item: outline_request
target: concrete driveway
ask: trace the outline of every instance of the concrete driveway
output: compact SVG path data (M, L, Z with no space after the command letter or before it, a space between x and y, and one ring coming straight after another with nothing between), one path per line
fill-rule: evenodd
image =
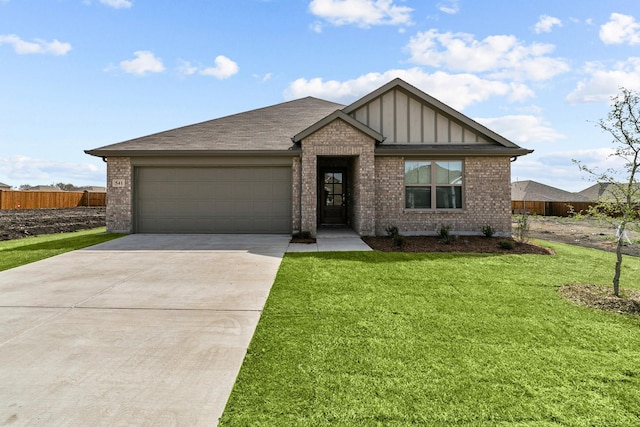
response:
M214 426L223 410L287 246L289 236L259 235L131 235L103 244L62 255L0 273L0 425L85 426L89 425Z

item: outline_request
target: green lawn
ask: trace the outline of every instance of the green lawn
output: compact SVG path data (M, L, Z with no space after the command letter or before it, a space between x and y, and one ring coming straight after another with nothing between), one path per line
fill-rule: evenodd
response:
M100 228L68 233L63 233L31 237L15 240L4 241L0 242L0 271L9 269L67 252L105 242L123 236L122 234L106 233L104 228Z
M578 283L610 284L615 255L594 250L549 243L557 252L557 256L527 255L469 255L382 253L351 253L289 254L285 257L221 422L221 426L289 426L518 425L625 426L640 425L640 318L577 307L559 297L557 286ZM622 277L623 287L640 287L640 259L625 257Z

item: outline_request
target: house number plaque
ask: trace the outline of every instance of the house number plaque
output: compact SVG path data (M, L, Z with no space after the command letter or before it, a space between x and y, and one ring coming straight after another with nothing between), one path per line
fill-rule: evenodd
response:
M112 187L118 188L123 187L125 187L125 180L123 179L113 179L112 182Z

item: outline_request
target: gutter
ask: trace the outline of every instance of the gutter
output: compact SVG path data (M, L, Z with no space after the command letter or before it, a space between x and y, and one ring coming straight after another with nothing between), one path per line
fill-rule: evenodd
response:
M252 157L256 156L269 157L295 157L300 156L301 152L299 149L279 150L107 150L95 149L93 150L84 150L85 153L93 156L105 158L106 157L183 157L206 156L212 156L223 157L227 156L242 157Z

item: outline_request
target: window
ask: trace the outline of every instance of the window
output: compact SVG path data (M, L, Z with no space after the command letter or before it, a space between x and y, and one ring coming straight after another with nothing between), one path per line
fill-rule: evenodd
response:
M462 161L434 161L412 160L405 162L405 208L411 209L462 209Z

